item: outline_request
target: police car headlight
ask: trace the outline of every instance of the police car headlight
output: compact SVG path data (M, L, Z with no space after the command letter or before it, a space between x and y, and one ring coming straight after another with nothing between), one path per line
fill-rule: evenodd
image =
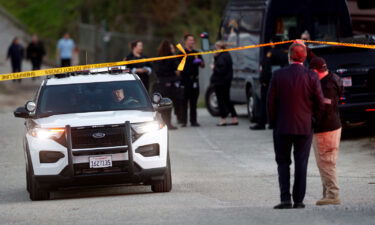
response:
M143 133L153 132L158 130L164 127L164 124L163 124L158 121L151 121L153 122L148 122L136 124L132 124L132 127L135 132L139 134L145 134Z
M31 136L43 139L54 138L58 139L59 138L62 136L65 131L65 129L63 128L35 128L31 129L30 132L29 132Z

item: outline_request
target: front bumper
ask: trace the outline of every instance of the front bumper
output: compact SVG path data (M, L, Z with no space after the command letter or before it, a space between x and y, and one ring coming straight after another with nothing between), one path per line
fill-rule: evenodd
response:
M51 189L62 187L93 185L122 184L150 184L162 180L166 170L166 163L168 147L168 137L167 128L165 127L156 132L146 133L133 142L131 132L132 132L130 123L126 121L123 134L126 139L127 146L121 148L80 150L72 149L72 143L71 130L70 126L66 126L66 147L62 146L51 140L47 140L54 143L51 145L44 145L44 151L47 146L47 150L60 151L66 156L55 163L40 163L38 154L41 149L41 143L31 142L30 154L32 159L34 173L34 177L40 184L42 188ZM89 168L88 157L97 154L101 155L106 154L111 154L113 161L113 167L109 168L93 169ZM156 143L160 148L159 156L145 157L135 151L138 147Z
M34 175L34 177L38 182L41 188L49 190L56 190L62 188L88 186L110 185L121 184L151 184L163 180L167 168L162 168L146 169L138 170L132 173L126 172L103 173L97 174L87 175L73 176L71 175L68 166L58 175Z

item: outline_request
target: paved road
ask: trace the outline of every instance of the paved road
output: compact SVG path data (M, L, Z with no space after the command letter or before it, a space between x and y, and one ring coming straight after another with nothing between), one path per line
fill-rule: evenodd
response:
M311 153L308 181L308 187L306 199L307 208L302 210L291 210L281 211L273 210L272 206L278 202L278 190L271 136L271 131L249 131L247 119L241 118L239 127L215 127L216 120L212 118L203 109L198 112L202 128L186 128L171 132L171 155L174 187L171 193L161 194L153 194L149 187L119 187L66 191L52 193L52 200L39 202L31 202L25 189L25 171L21 140L23 125L23 120L13 118L9 111L0 112L1 133L0 138L0 224L174 224L216 224L315 224L375 224L375 172L374 167L375 155L373 134L369 134L365 131L349 133L342 143L339 165L342 205L336 206L317 207L313 203L320 198L321 186L313 155Z

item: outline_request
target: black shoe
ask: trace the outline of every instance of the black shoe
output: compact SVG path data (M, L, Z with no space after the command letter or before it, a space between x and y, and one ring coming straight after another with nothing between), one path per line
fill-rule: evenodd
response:
M302 203L294 203L293 208L295 208L300 209L305 208L305 204L301 202Z
M250 126L251 131L252 130L265 130L265 125L258 124L254 124L256 125Z
M291 209L292 207L292 203L290 202L281 202L281 203L273 207L275 209Z
M196 122L194 123L192 123L191 126L194 127L200 127L200 124Z

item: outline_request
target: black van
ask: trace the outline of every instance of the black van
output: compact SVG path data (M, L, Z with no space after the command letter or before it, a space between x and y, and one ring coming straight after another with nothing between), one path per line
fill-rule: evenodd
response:
M269 42L272 38L277 37L282 40L300 39L302 33L306 31L309 33L312 40L333 41L339 41L340 39L352 36L352 31L351 20L348 9L346 0L230 0L225 9L219 32L218 39L225 41L232 47L250 45ZM250 121L255 121L260 115L260 92L259 77L262 70L262 64L270 48L257 48L230 52L233 59L233 66L234 76L231 89L231 100L237 104L247 104L248 114ZM214 116L218 116L218 110L216 98L213 88L208 86L205 97L207 109ZM369 0L359 1L358 4L366 5L368 8L373 6Z

